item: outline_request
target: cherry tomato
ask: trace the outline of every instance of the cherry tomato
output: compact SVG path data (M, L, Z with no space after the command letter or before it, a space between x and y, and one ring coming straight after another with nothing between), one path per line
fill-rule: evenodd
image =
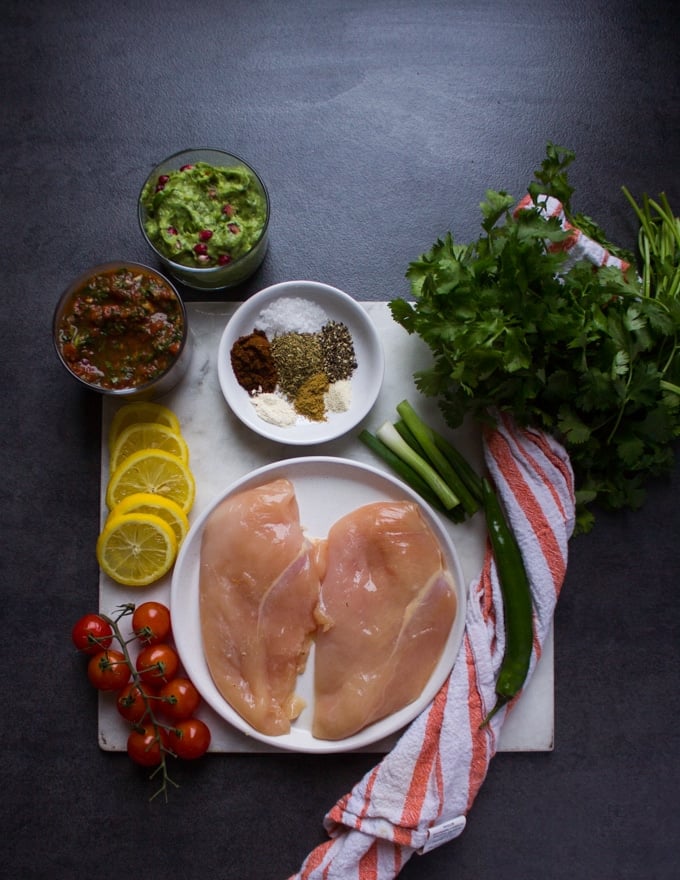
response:
M117 710L124 719L132 724L140 724L148 712L146 697L153 701L152 706L152 711L158 703L155 699L156 693L151 687L134 682L130 682L117 694L116 705Z
M179 668L179 658L174 648L167 644L158 644L145 647L140 651L136 661L136 667L141 681L152 686L160 687L175 677Z
M155 766L161 763L164 751L167 747L167 733L161 728L157 728L152 724L148 724L141 727L134 728L129 734L127 742L127 752L131 759L142 766Z
M72 640L78 650L89 655L93 655L110 647L112 640L113 631L110 625L97 614L87 614L77 621L72 630Z
M205 754L209 747L211 740L211 736L209 728L202 720L195 718L180 720L168 734L168 746L179 758L191 760L198 758Z
M160 699L157 704L159 713L173 722L187 719L193 716L201 701L201 697L192 682L186 678L175 678L163 686L158 693Z
M170 611L166 606L158 602L148 601L138 606L133 613L132 622L133 630L144 646L166 642L170 635L171 627Z
M130 679L131 671L123 653L112 648L95 654L88 662L87 673L90 683L99 690L120 690Z

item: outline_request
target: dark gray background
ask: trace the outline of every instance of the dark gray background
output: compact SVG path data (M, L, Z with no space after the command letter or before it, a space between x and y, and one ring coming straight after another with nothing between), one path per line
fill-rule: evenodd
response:
M619 189L623 183L637 196L665 191L680 212L679 39L677 4L671 0L599 0L565 3L548 0L350 0L66 2L9 0L0 16L2 89L1 160L3 451L1 815L5 876L20 878L63 876L285 880L324 836L321 817L374 763L373 756L213 756L175 772L182 787L167 804L149 803L146 777L124 757L99 751L96 736L96 700L70 647L70 625L96 604L100 401L68 380L51 348L50 321L55 299L72 277L93 263L117 258L151 260L134 217L137 192L154 161L187 146L216 146L244 155L266 178L273 204L270 251L258 275L231 296L237 300L274 281L310 277L338 286L359 299L385 300L407 294L406 265L450 228L461 242L479 233L478 205L489 186L522 195L550 140L576 150L574 207L599 219L611 238L632 248L637 224ZM644 511L599 516L594 532L573 542L568 575L556 617L556 742L552 754L501 754L495 759L461 838L407 864L404 880L671 878L677 876L679 701L678 470L670 480L654 484Z

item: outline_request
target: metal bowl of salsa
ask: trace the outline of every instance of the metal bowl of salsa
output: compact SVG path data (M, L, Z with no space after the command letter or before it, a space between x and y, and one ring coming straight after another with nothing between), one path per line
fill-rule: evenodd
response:
M53 341L59 358L67 371L83 385L102 394L123 397L149 397L163 394L175 386L185 374L191 358L191 337L184 303L172 283L157 271L140 263L115 261L98 265L84 272L69 285L60 298L53 316Z
M221 150L202 148L181 151L169 157L152 169L142 187L138 201L138 219L143 236L169 275L193 289L214 290L233 287L249 278L260 266L267 250L270 203L266 187L254 169L241 158Z

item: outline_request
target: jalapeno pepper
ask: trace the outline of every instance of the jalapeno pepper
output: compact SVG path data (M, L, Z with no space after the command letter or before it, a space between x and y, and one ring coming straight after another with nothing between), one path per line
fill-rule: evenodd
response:
M495 714L520 691L527 677L533 644L533 619L530 587L520 549L515 537L506 520L499 500L487 479L482 479L482 499L488 533L495 559L503 600L506 641L504 655L495 688L497 699L495 706L487 715L480 726L484 727Z

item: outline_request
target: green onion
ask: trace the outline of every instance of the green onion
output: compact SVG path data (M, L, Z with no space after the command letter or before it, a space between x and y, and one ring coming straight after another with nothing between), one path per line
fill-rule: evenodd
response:
M404 461L379 439L364 428L358 435L358 439L385 461L406 483L434 508L443 514L448 512L442 503L439 497L413 468Z
M402 418L394 422L394 427L410 447L422 457L427 460L427 455L426 453L416 439L414 435L403 420Z
M408 401L404 400L396 406L397 411L433 466L460 501L468 515L474 514L479 508L479 501L475 498L448 459L437 446L431 428L421 419Z
M448 441L444 436L432 429L432 436L437 447L448 460L476 502L478 506L482 505L483 492L482 485L482 480L466 459L455 446Z
M438 497L446 510L453 510L460 502L459 498L440 475L425 459L412 449L399 433L391 422L387 421L376 432L377 438L403 461L407 464L427 483L430 488Z

